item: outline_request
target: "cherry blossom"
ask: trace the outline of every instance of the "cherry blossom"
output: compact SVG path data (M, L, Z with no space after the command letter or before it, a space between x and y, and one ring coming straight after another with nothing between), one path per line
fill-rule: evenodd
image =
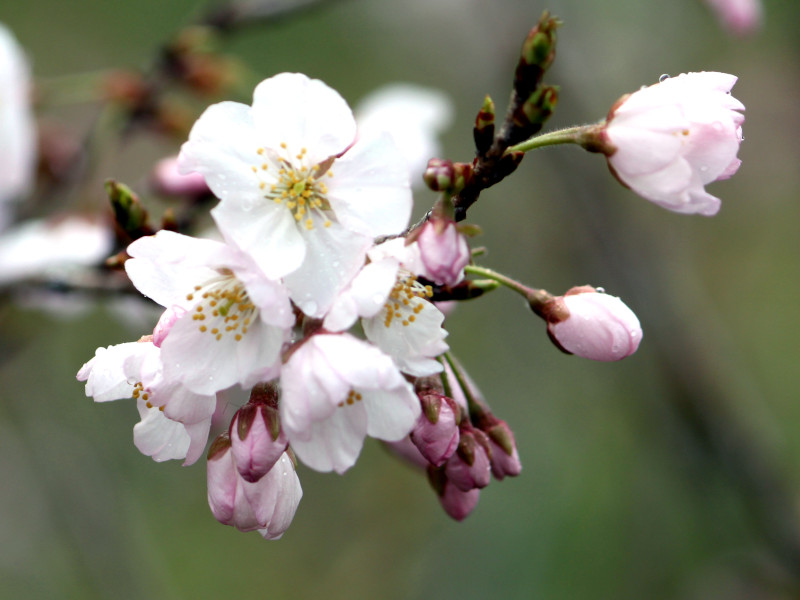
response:
M390 358L374 346L347 334L317 334L310 337L296 349L283 367L280 378L282 393L280 408L281 423L297 456L305 463L316 470L342 473L355 463L366 435L387 441L397 441L408 435L420 414L420 406L411 386L403 377Z
M622 98L611 111L604 128L609 166L620 181L641 196L674 212L712 216L720 209L720 200L705 191L704 185L733 176L740 164L737 154L742 140L743 104L729 94L737 78L724 73L702 72L685 74L669 78Z
M267 279L246 254L221 242L193 238L162 230L154 236L141 238L128 247L131 258L125 263L127 274L142 293L171 310L177 305L186 311L171 326L161 345L165 378L177 380L198 394L211 394L236 384L246 387L270 378L277 374L279 354L288 329L294 320L287 293L280 283Z
M411 196L406 162L388 135L356 141L356 124L352 112L338 93L321 82L300 74L284 73L263 81L256 87L252 106L227 101L208 108L194 126L179 155L180 170L202 172L210 188L222 201L211 213L226 239L251 257L269 278L284 277L294 302L309 316L323 317L338 293L364 264L364 255L374 237L398 233L407 225L411 208Z

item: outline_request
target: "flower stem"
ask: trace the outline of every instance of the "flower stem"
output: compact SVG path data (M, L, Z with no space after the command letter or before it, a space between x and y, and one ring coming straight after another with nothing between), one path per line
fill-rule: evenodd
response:
M575 126L559 130L546 133L532 138L510 147L506 150L506 154L514 152L525 152L546 146L570 143L583 145L587 142L587 137L596 130L597 125L587 125Z
M552 295L543 289L536 289L530 288L507 276L487 268L474 265L466 265L465 272L470 274L477 275L496 282L505 286L523 296L529 303L534 311L546 302L552 299Z

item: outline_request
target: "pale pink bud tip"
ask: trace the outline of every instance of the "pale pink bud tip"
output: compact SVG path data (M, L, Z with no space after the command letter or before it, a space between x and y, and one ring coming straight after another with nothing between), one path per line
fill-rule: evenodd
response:
M425 268L425 276L436 283L446 285L456 285L464 278L464 267L470 262L471 254L465 236L459 232L454 221L434 217L423 226L417 238L422 262Z
M548 324L548 333L556 344L565 351L588 359L602 361L616 361L633 354L637 349L642 338L642 331L638 318L619 298L600 292L582 291L578 293L569 293L552 301L560 305L559 310L550 311L559 315L558 320L552 319Z
M263 404L256 404L248 403L237 412L232 422L230 436L234 463L241 477L248 482L255 482L269 472L287 448L288 441L284 433L280 429L279 419L277 410Z
M465 492L450 482L446 482L443 493L439 498L441 505L450 517L458 521L465 519L475 508L479 500L480 490L475 488Z
M762 16L762 5L761 0L706 0L708 5L715 11L719 20L725 28L735 35L746 35L755 32L761 26Z

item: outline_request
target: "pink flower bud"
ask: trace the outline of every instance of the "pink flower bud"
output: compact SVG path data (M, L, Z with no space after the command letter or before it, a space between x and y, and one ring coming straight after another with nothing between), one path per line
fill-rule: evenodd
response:
M616 361L633 354L637 349L642 338L642 331L637 316L618 298L598 291L588 286L571 288L563 297L556 297L545 306L543 314L548 322L548 333L555 344L565 352L598 361Z
M422 413L410 435L411 440L423 456L433 465L440 466L448 460L456 450L459 440L458 415L459 411L457 406L453 400L437 393L428 393L420 396L420 400L422 407Z
M194 172L185 175L180 173L178 169L178 160L176 156L161 159L156 165L152 174L153 187L161 194L172 197L194 197L207 195L211 193L202 174Z
M468 424L463 424L460 433L460 438L457 450L450 458L445 465L445 475L450 482L464 492L477 488L487 487L491 479L491 461L490 456L491 450L488 438L482 431L475 429Z
M154 329L153 334L153 344L160 348L172 327L181 317L185 315L187 311L179 305L174 305L164 311Z
M439 284L448 285L454 285L460 282L464 276L464 267L469 263L471 256L470 249L465 237L459 232L455 222L449 219L433 217L425 223L416 239L419 247L421 259L425 269L424 276Z
M438 468L430 465L427 470L428 479L431 486L434 490L443 508L451 518L460 521L467 517L477 505L480 491L477 487L464 491L448 479L445 468Z
M269 472L287 448L288 441L281 428L277 409L263 404L248 403L237 412L231 424L230 432L233 460L240 475L246 482L255 482Z
M688 214L715 215L719 209L721 200L705 192L704 185L732 176L741 164L737 155L742 140L743 104L729 94L737 78L728 74L712 72L699 72L669 78L620 99L610 113L600 137L607 143L605 149L611 170L622 183L641 196L671 211Z
M491 449L491 469L493 474L496 479L501 480L506 476L518 476L522 468L515 441L514 435L510 428L505 421L497 420L494 424L484 430L488 438Z
M233 526L242 531L258 530L265 539L278 539L290 525L302 495L302 490L290 457L285 452L269 472L255 483L248 482L239 476L232 457L230 441L226 433L215 440L209 451L207 467L209 505L215 518L224 524Z
M475 508L479 500L480 490L476 488L467 491L463 491L450 482L446 482L443 494L439 496L439 500L442 506L449 516L457 521L461 521L467 517Z

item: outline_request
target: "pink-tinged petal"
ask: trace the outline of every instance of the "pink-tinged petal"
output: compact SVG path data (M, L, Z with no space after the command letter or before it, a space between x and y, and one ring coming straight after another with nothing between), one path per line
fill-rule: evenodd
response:
M762 23L763 6L760 0L706 0L708 5L715 11L720 22L730 33L740 36L751 34L758 30Z
M141 421L135 425L133 431L134 443L141 453L152 458L157 462L174 459L182 459L186 456L190 443L190 438L184 426L180 423L169 419L156 407L148 407L144 401L137 399L137 408L141 417Z
M222 523L232 525L235 512L238 480L237 473L231 455L230 446L225 450L208 457L207 469L208 502L214 517ZM212 443L212 450L218 442Z
M212 210L211 214L227 241L249 255L268 278L275 279L284 276L300 267L306 254L305 242L290 211L270 200L262 198L251 203L222 202Z
M298 439L289 434L291 446L301 461L311 468L322 472L335 471L340 474L344 472L354 464L361 450L367 427L367 412L360 402L336 408L332 415L323 421L315 421L310 428L310 435L308 439Z
M172 156L160 160L155 166L151 175L151 182L157 193L172 197L201 197L211 193L203 175L197 172L183 174L179 172L177 156Z
M318 226L304 234L307 249L303 263L298 269L284 278L285 284L289 288L292 300L310 317L320 318L325 315L339 294L358 272L363 265L367 250L372 242L371 238L343 228L334 222L328 227Z
M661 206L678 213L713 215L719 210L719 200L704 191L703 185L731 176L740 164L736 157L742 140L743 104L729 94L736 80L735 76L723 73L708 72L684 74L661 82L625 97L610 115L604 131L605 137L612 149L607 153L609 165L617 178L635 192Z
M289 153L293 155L306 148L314 165L342 152L353 142L356 132L356 124L351 110L342 97L334 90L321 81L296 73L282 73L261 82L254 91L252 115L262 145L271 148L280 148L282 143L287 145Z
M263 162L258 150L262 143L258 138L249 106L233 102L223 102L211 106L202 114L191 130L188 141L183 144L178 160L179 171L184 174L197 172L203 175L210 189L221 199L233 201L251 201L262 196L259 187L259 180L251 169Z
M302 496L302 489L292 460L285 452L265 477L255 484L244 484L245 492L254 509L255 515L261 527L257 530L265 539L272 540L279 539L291 524Z
M338 377L345 381L349 388L354 388L362 390L395 389L404 381L391 359L378 348L368 343L349 335L318 335L313 337L312 341L319 350L321 357L320 363L325 362Z
M413 203L408 170L402 155L387 134L375 139L357 143L333 164L334 177L328 182L329 188L328 198L339 222L346 228L374 237L400 233L408 224Z

